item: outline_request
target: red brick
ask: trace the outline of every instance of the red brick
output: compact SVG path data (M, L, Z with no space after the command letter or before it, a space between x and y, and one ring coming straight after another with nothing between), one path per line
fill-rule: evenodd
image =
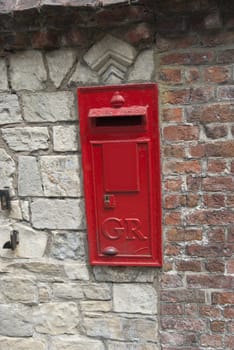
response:
M234 178L230 176L216 176L214 177L208 177L203 179L202 184L202 189L205 191L219 191L217 192L224 191L233 191L234 189Z
M217 54L217 62L220 63L224 64L229 63L233 63L234 61L234 49L227 49L223 51L222 51Z
M166 256L177 256L181 254L181 247L177 245L173 244L167 244L165 247L165 248L164 252Z
M175 158L182 158L182 160L185 156L185 150L183 146L181 145L166 145L163 147L163 151L164 157Z
M222 347L222 336L220 335L216 335L202 334L201 337L201 345L207 347L211 347L215 348Z
M229 68L227 67L218 66L215 66L206 68L205 67L204 74L205 81L215 83L223 83L228 82L231 78L231 72Z
M209 158L209 156L218 157L234 157L234 140L227 140L229 141L218 142L211 144L207 144L206 147L206 153Z
M145 23L139 23L130 29L125 35L126 40L131 44L135 45L143 42L151 42L153 39L153 31L149 24ZM113 10L112 13L113 15Z
M234 339L234 335L232 336L233 335L227 336L229 335L225 336L225 350L233 350Z
M190 102L190 93L191 95L190 89L182 89L180 90L173 90L167 91L163 93L163 103L166 103L174 105L179 104L189 104Z
M208 159L208 164L207 171L211 173L217 173L224 172L225 168L226 170L226 165L227 165L225 160L221 159Z
M234 87L232 86L221 86L218 88L218 92L217 94L219 99L223 100L227 100L234 99Z
M231 173L234 173L234 161L232 161L231 164Z
M227 273L232 274L234 274L234 259L230 260L227 262Z
M162 329L170 330L169 329L174 330L172 329L179 331L190 331L199 332L203 331L206 327L206 322L202 320L198 319L190 318L177 318L173 317L173 318L166 317L162 319L161 325Z
M184 307L184 315L189 316L191 316L196 317L198 313L198 308L196 304L192 303L190 304L185 304Z
M202 305L201 307L200 305L199 312L200 316L210 318L216 318L221 317L221 310L218 308L212 305Z
M214 98L214 90L212 86L201 86L203 87L192 88L191 90L190 99L191 103L200 103L212 101Z
M222 288L220 289L229 288L234 288L234 278L230 276L217 275L213 276L208 274L204 275L188 275L187 278L187 283L189 288L217 288L215 289Z
M234 228L232 225L229 229L228 227L228 235L227 240L229 243L234 242Z
M212 63L214 59L214 55L212 51L206 51L202 52L197 52L177 53L173 53L167 54L162 57L160 62L162 66L164 64L167 65L197 65L209 63Z
M223 261L215 260L209 260L209 261L205 263L205 269L210 272L224 272L225 270L225 263Z
M205 145L203 144L198 144L194 146L191 146L189 149L190 156L193 158L200 158L204 157L205 153Z
M199 261L193 260L189 259L191 260L183 260L176 262L176 266L178 271L192 271L197 272L201 271L201 262Z
M188 175L186 181L187 185L187 189L190 191L199 191L201 186L201 178L197 176L191 175L189 177Z
M204 21L204 27L207 29L217 29L222 27L222 22L221 20L219 11L213 11L213 12L207 15Z
M233 211L225 209L223 210L199 210L187 216L187 223L191 225L192 224L197 225L201 224L214 225L232 224L234 221L234 211Z
M183 205L185 205L185 200L186 198L184 196L176 194L169 194L171 195L166 195L164 198L164 208L170 209L179 207Z
M179 108L171 108L169 109L164 109L163 112L163 120L169 122L181 122L183 119L183 109Z
M225 238L225 232L224 228L220 228L220 227L218 228L214 228L208 231L207 234L208 240L211 242L224 242Z
M221 45L232 44L234 40L234 32L214 32L216 33L212 33L205 35L202 36L202 45L210 47L215 46Z
M171 84L177 84L181 83L182 76L181 69L165 68L166 69L161 69L159 73L159 81L160 81Z
M186 251L188 255L192 256L203 257L207 258L208 257L223 257L223 246L219 244L215 245L203 245L193 244L189 246L187 246Z
M234 321L230 321L229 323L228 321L227 327L227 331L231 333L229 334L234 334Z
M165 189L170 192L180 191L181 189L182 184L182 180L179 178L177 179L169 179L165 181Z
M185 125L181 126L168 126L164 127L163 133L165 140L170 141L186 141L197 140L199 137L199 128L195 126Z
M214 123L213 122L221 123L232 122L233 122L234 104L229 103L227 104L222 104L224 105L217 104L213 104L205 106L199 106L193 107L187 110L187 117L189 122Z
M162 344L173 345L173 348L168 348L171 349L175 349L175 346L177 346L184 345L182 346L189 345L194 345L195 341L196 343L196 338L194 334L182 334L171 332L162 332L161 336L161 340ZM161 349L165 349L164 347ZM190 350L192 349L191 347Z
M207 125L205 128L205 132L207 137L212 139L216 139L221 138L227 136L228 132L228 130L227 126L223 125L214 125L216 126L211 125Z
M234 137L234 126L231 127L231 132Z
M205 194L204 197L204 205L209 208L220 208L225 206L225 196L222 194Z
M183 287L183 281L181 276L172 274L164 274L161 278L160 284L162 289L175 288Z
M86 47L89 43L89 31L78 28L74 28L65 32L62 37L62 42L63 46L71 46Z
M180 225L181 223L181 213L179 212L169 212L171 213L166 213L165 216L165 224L168 225Z
M190 229L176 228L172 228L167 231L167 239L168 241L179 242L183 242L195 240L202 240L202 230L200 229Z
M171 291L161 291L161 301L169 302L174 303L179 303L183 302L190 303L204 303L205 301L205 292L200 290L199 290L178 289Z
M172 271L173 269L173 263L169 261L167 261L164 257L163 268L163 272L165 272Z
M229 194L231 195L227 195L226 198L226 206L232 208L234 208L234 194Z
M35 49L39 49L48 48L46 49L58 48L60 44L59 35L57 32L52 32L43 31L39 32L33 33L31 39L32 43L32 47Z
M190 68L185 71L185 79L187 83L194 83L199 81L200 79L200 73L198 69L196 68Z
M234 306L226 306L224 309L224 317L227 318L234 319Z
M210 324L210 328L212 332L223 333L225 329L225 323L224 321L216 320L215 321L211 321Z
M164 163L164 170L166 174L185 174L194 173L194 174L202 172L201 171L201 165L199 161L197 160L188 160L186 161L168 161Z
M162 37L161 35L157 34L156 39L156 46L158 50L162 52L174 49L184 49L189 48L197 44L198 39L196 35L173 37L174 38L166 37Z
M215 304L234 304L234 292L213 292L212 295L212 303Z
M199 203L200 196L196 194L191 193L187 195L186 198L186 203L187 207L188 207L192 208L197 206Z
M161 316L162 315L182 315L183 313L183 306L180 304L172 303L174 304L162 303L160 309Z

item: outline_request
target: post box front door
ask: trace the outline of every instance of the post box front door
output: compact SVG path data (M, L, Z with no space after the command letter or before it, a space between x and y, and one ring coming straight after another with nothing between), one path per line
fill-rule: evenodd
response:
M155 84L139 84L134 85L82 88L78 90L79 100L80 124L86 208L90 257L91 264L108 265L138 265L161 266L161 217L159 147L158 118L157 107L157 88Z

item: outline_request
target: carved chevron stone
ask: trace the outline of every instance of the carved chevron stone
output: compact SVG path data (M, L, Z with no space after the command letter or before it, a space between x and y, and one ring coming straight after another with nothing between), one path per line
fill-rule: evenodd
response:
M136 50L130 45L125 42L110 35L106 35L103 39L91 47L89 51L85 54L84 58L85 62L89 65L92 70L96 71L101 78L104 82L115 83L121 82L124 78L129 66L133 63L136 55Z

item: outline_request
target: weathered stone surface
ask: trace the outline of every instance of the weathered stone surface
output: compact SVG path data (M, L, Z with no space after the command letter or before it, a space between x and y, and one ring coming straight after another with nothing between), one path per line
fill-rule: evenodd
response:
M156 291L152 286L143 284L131 284L131 287L129 287L129 284L115 284L113 287L113 303L114 311L118 312L152 314L156 314L157 298Z
M77 136L78 132L77 130L77 126L70 125L68 126L54 126L53 129L53 139L54 151L61 152L73 151L77 151L78 149L78 143Z
M64 269L67 276L70 280L79 280L88 281L89 279L89 273L86 265L85 264L73 263L67 263L64 265Z
M33 350L31 349L40 350L46 350L47 348L46 344L40 340L31 338L25 339L20 338L4 337L0 337L1 350Z
M0 335L8 336L13 337L29 337L33 335L32 315L31 311L31 307L18 304L2 305L0 303Z
M4 59L0 59L0 69L1 73L0 82L0 91L6 91L8 90L8 86L7 71L6 64Z
M11 81L13 89L18 90L30 90L34 91L44 89L44 84L47 78L47 74L44 65L42 55L40 52L31 50L32 51L26 51L10 55L10 71Z
M11 211L10 209L9 217L13 219L22 220L22 215L19 201L17 200L11 200Z
M48 93L39 93L23 95L22 98L24 119L29 122L47 122L66 121L75 120L75 112L74 110L75 102L73 94L70 92L52 92Z
M102 314L90 313L85 316L84 321L84 325L86 329L87 334L91 336L98 337L102 337L108 339L118 340L139 341L137 340L146 341L153 341L157 340L157 324L156 319L127 318L119 317L114 314L110 314L103 316Z
M42 149L43 150L48 149L48 144L49 136L47 128L43 127L26 127L22 128L7 128L2 130L3 138L11 149L15 151L33 151Z
M41 157L40 161L40 165L42 180L44 191L45 196L55 197L62 196L77 197L81 195L80 172L80 168L77 156L68 155L70 156L47 156Z
M141 268L123 267L109 267L111 266L105 267L95 266L93 270L94 271L95 279L98 281L108 282L106 281L113 282L153 282L154 279L157 275L157 270L153 269L148 268L150 267L145 268Z
M84 295L81 284L79 283L69 283L65 282L67 283L54 283L53 286L53 294L55 298L60 299L70 300L81 299L85 296Z
M38 300L38 293L37 288L34 281L27 279L18 277L8 276L9 277L5 277L0 280L0 289L5 297L12 302L17 302L29 304L33 304L37 302Z
M29 202L25 200L22 200L20 201L22 214L24 220L27 221L31 220L30 219L29 206Z
M129 80L132 81L138 80L147 81L151 80L154 70L154 61L153 54L154 54L153 50L146 50L139 54L129 75Z
M17 248L16 255L17 257L26 258L38 258L43 256L45 252L47 244L47 233L43 231L39 231L33 230L33 229L22 224L14 224L14 228L20 233L20 243Z
M84 292L85 296L87 299L102 300L110 300L111 298L111 293L110 284L100 283L97 284L93 283L83 287Z
M34 227L40 229L44 228L53 229L84 229L84 225L83 204L82 200L70 199L63 200L57 199L37 199L32 202L31 207L32 222Z
M74 72L69 81L69 85L74 86L78 84L92 84L98 83L99 79L97 74L88 67L83 64L80 61L77 65L75 72Z
M49 74L52 81L57 88L60 86L67 73L69 72L73 65L75 61L76 57L75 52L71 50L56 50L50 52L46 54L47 61L49 69Z
M103 81L110 83L119 82L123 79L128 68L132 63L136 55L135 49L130 45L125 42L114 37L110 35L106 35L103 39L91 47L89 51L84 55L85 62L89 65L92 70L96 71Z
M67 336L59 337L55 338L52 342L52 350L65 350L63 349L70 350L104 350L104 346L101 341L97 340L93 340L89 338L85 337L77 336L78 335L74 336Z
M8 155L4 149L0 148L0 167L1 171L0 182L0 188L9 187L13 186L12 185L12 176L14 175L15 169L15 164L12 158Z
M10 237L10 233L11 233L13 228L12 227L9 222L6 221L8 220L4 220L4 216L2 219L1 216L2 216L0 211L0 213L1 232L0 237L0 257L6 257L11 258L15 256L15 253L11 250L7 249L3 249L4 244L9 241Z
M5 125L9 124L18 123L22 121L22 119L20 107L19 102L17 95L4 94L0 94L0 125Z
M34 314L34 318L36 332L43 333L54 335L67 333L65 334L73 334L77 332L77 328L79 321L79 314L78 309L76 304L72 302L68 302L64 303L55 303L41 304L35 309Z
M85 242L86 238L85 235L79 232L65 232L63 233L55 233L52 244L51 252L52 256L60 260L69 259L84 261L85 259Z
M22 196L39 196L43 194L42 186L39 171L37 160L35 157L29 156L20 156L19 159L19 166L18 187L19 195Z
M87 312L108 312L112 310L112 302L110 301L97 301L91 300L93 301L81 301L80 304L82 312L86 313Z
M141 344L135 343L131 343L113 342L108 342L108 350L160 350L160 347L156 344L149 344L145 343Z

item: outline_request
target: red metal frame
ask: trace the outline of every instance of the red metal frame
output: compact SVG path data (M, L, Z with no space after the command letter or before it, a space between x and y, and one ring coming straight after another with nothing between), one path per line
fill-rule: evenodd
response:
M78 102L84 183L86 213L88 229L89 256L91 265L134 266L162 266L161 197L160 146L158 111L158 92L156 84L150 83L148 84L135 84L108 86L86 87L78 88Z

